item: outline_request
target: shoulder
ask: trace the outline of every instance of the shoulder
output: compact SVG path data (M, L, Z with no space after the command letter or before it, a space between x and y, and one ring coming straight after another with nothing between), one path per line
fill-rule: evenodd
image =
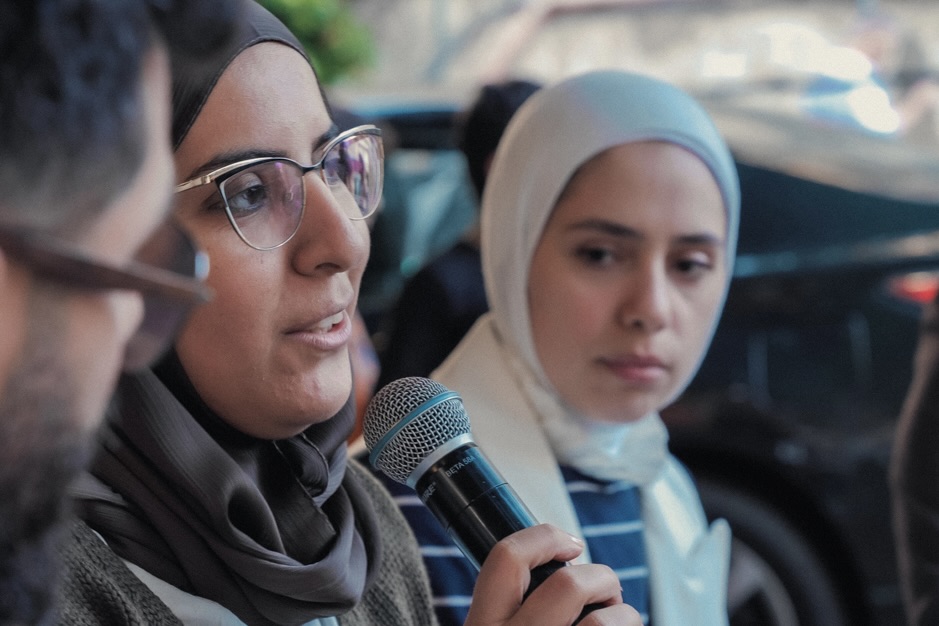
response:
M495 377L500 378L502 362L492 328L491 312L481 316L472 326L463 338L441 365L430 376L443 384L462 392L464 388L472 389L483 387Z
M687 467L673 455L668 453L659 481L666 486L671 494L692 507L694 511L702 510L702 517L703 512L700 502L700 497L695 479Z
M666 457L665 468L664 466L663 477L673 488L678 493L694 500L698 502L699 498L696 482L688 467L685 465L673 455L670 452Z
M389 489L391 481L386 484L378 475L364 465L363 461L357 458L349 458L347 470L368 495L375 511L381 523L383 530L393 530L397 532L404 529L410 535L409 529L399 510ZM387 534L383 533L382 539L384 545Z
M476 577L476 571L446 532L443 526L422 502L413 489L394 481L375 470L375 476L389 491L419 543L423 564L427 572L437 618L441 624L460 624L464 622Z
M695 481L687 467L671 454L668 453L664 467L658 479L643 490L643 498L648 498L655 509L672 520L682 520L680 526L683 533L694 529L695 533L705 533L709 525ZM644 511L648 512L650 507L644 506Z
M414 536L420 550L429 545L452 545L452 541L449 536L427 507L423 504L414 490L389 478L378 470L370 470L373 474L371 478L381 484L384 491L389 494L396 510L395 518L400 517L405 520L409 534Z
M126 565L88 525L81 521L74 521L62 549L64 568L61 597L61 623L74 624L118 624L134 626L160 625L180 625L181 623L164 603L130 571Z
M419 547L412 531L389 490L391 480L386 484L358 461L350 458L348 469L368 494L382 530L382 561L392 560L420 562ZM403 491L407 488L399 486Z

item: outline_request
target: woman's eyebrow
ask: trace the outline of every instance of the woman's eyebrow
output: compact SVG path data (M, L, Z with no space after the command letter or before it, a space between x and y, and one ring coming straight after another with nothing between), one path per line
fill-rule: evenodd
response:
M225 152L218 154L208 161L199 166L187 175L183 180L189 180L209 173L230 164L255 158L274 157L278 157L283 156L283 154L268 150L260 150L250 149L245 150Z
M568 230L575 231L593 231L622 238L640 240L646 238L640 231L618 223L595 219L588 219L569 225ZM724 246L724 241L720 236L707 232L683 234L673 238L676 243L688 245L701 245Z
M717 247L722 247L725 245L725 241L719 236L709 233L701 233L699 234L692 234L679 236L675 239L678 243L694 245L707 245Z
M634 239L639 239L643 238L640 232L629 227L613 222L596 219L588 219L570 224L567 229L571 231L596 231L601 233L619 237Z
M284 157L283 153L270 150L248 149L243 150L223 152L218 154L192 171L184 179L189 180L206 174L230 164L255 158L276 157ZM338 126L334 122L329 129L313 141L313 153L319 150L326 143L339 134Z
M332 123L329 129L321 135L318 139L313 142L312 150L312 154L317 154L324 146L327 143L339 135L339 127L334 123Z

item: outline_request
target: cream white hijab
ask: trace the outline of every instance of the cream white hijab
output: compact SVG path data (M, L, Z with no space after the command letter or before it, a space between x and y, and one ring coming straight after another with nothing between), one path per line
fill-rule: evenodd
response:
M686 93L671 85L646 76L613 70L585 73L546 88L533 95L513 118L497 150L483 196L481 222L483 272L492 320L513 371L538 413L542 426L559 460L599 479L626 479L643 486L658 475L667 453L667 435L657 413L633 423L600 424L573 413L559 399L537 359L528 309L527 286L532 256L557 199L576 170L588 160L607 149L625 143L655 140L673 143L697 155L711 171L722 193L727 217L727 275L724 296L729 285L736 245L740 205L739 183L732 156L704 109ZM691 374L668 401L673 401L689 382ZM717 323L719 308L710 322L712 335Z

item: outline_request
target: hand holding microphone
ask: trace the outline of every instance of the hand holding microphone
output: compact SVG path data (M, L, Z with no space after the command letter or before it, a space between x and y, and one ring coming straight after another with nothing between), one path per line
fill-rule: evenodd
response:
M622 603L618 578L605 566L568 567L566 561L576 557L583 549L572 537L553 527L539 526L521 500L473 441L468 418L458 395L433 380L414 377L390 382L375 395L365 413L364 432L370 463L390 478L412 487L472 563L481 569L468 623L479 617L481 623L503 623L515 614L534 623L572 623L565 615L575 615L583 608L578 621L597 608ZM642 624L635 610L621 604L615 610L618 622L599 621L614 610L603 610L596 623ZM517 588L505 582L530 576L530 583L522 599L518 598ZM535 590L558 570L563 570L557 579L536 594ZM519 606L532 593L537 597ZM559 587L556 594L549 587Z

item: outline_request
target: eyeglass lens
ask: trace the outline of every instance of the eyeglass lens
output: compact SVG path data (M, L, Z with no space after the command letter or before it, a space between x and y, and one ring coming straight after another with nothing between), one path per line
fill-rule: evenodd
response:
M374 135L354 135L338 143L325 154L322 171L323 179L332 186L341 187L333 193L341 193L343 189L351 193L354 204L344 204L350 211L350 218L363 218L372 214L378 206L382 190L382 148L380 140Z
M260 249L274 248L289 240L298 230L304 210L305 188L302 179L305 170L292 161L275 159L245 168L226 178L219 186L235 228L247 244ZM379 204L382 187L382 146L378 136L370 134L358 134L349 136L331 146L324 156L320 174L338 201L353 219L360 219L372 214Z

